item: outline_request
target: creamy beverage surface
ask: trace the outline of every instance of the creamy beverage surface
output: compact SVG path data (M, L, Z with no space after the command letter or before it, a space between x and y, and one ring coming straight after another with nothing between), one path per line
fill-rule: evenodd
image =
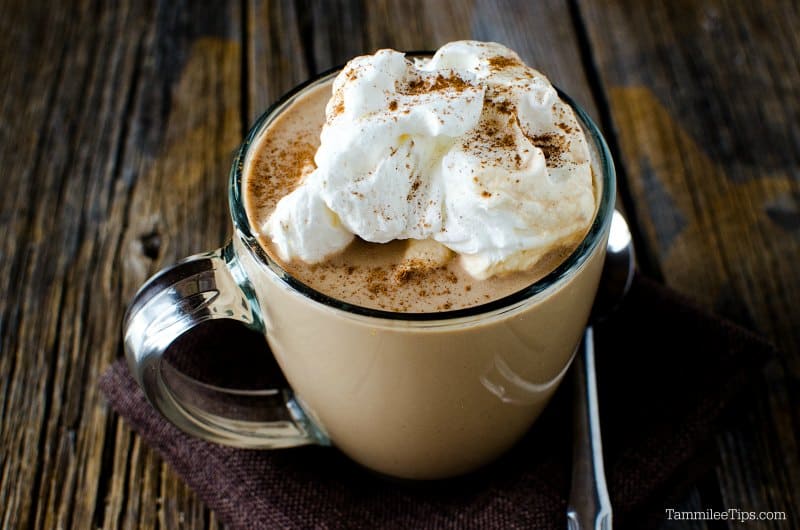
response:
M588 230L595 213L597 190L585 137L570 107L560 100L545 77L524 65L514 53L498 44L466 42L445 45L432 59L412 60L388 49L350 62L335 80L307 90L271 123L253 148L244 171L245 208L262 246L289 274L318 291L356 305L400 312L434 312L476 306L517 292L549 273L572 252Z

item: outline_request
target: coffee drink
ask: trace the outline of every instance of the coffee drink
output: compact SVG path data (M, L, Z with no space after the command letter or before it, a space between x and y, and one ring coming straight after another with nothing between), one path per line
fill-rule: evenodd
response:
M442 266L412 268L407 258L409 245L419 246L404 239L378 244L356 239L344 250L319 264L308 264L298 259L287 262L280 259L272 243L266 235L260 234L259 241L273 259L279 262L290 275L313 288L334 298L362 306L393 311L431 312L462 308L477 305L511 294L533 283L555 267L573 249L561 246L532 270L481 280L475 279L462 268L457 260L449 260ZM292 190L313 165L313 157L319 145L319 134L325 120L325 107L330 97L332 83L325 83L304 94L270 125L253 154L245 181L245 206L253 226L264 226L278 201Z
M316 168L314 157L320 147L320 132L346 111L342 85L332 91L332 80L305 92L277 117L263 133L250 158L245 175L245 206L251 226L256 227L260 243L268 253L291 277L332 298L360 306L397 312L432 313L477 306L515 293L536 282L558 266L575 248L583 237L593 216L597 183L586 155L580 153L582 164L565 164L562 155L570 149L570 142L583 147L582 131L566 106L552 105L559 121L553 124L558 134L548 131L536 134L529 132L518 141L505 120L518 121L517 101L495 88L495 100L485 97L481 111L475 129L464 135L471 150L490 149L493 166L483 174L505 169L512 157L509 174L519 183L519 175L537 164L537 160L521 160L532 151L541 151L544 162L551 172L584 169L588 186L580 200L591 199L583 209L583 224L540 246L525 266L496 274L476 274L467 268L451 249L432 238L430 229L425 239L406 238L372 243L356 236L336 251L310 263L297 256L286 256L272 238L268 227L279 201L297 189ZM412 107L427 96L453 100L477 97L470 91L473 87L451 68L446 79L436 70L426 78L418 75L405 82L406 86L386 98L385 119L410 116ZM404 162L410 176L411 188L400 190L408 203L443 201L418 172L422 165L411 148ZM488 55L497 77L510 74L541 75L522 64L504 48L477 49L484 55ZM481 194L481 207L504 191L501 184L494 182L477 187ZM341 76L353 80L374 64L352 66ZM410 142L423 143L444 142L418 134ZM479 171L472 171L472 181L489 180ZM377 217L389 215L374 209L365 215ZM402 97L417 99L402 108ZM390 154L402 149L402 145L389 145ZM364 190L353 190L348 192L358 199ZM481 42L468 45L485 46Z
M232 168L229 192L233 237L225 247L191 257L151 278L134 298L123 326L127 360L150 403L178 428L206 440L255 449L275 449L308 444L332 444L355 461L379 473L407 479L436 479L467 473L492 461L519 440L536 420L567 371L587 321L603 265L614 200L615 177L608 150L592 121L510 50L498 44L466 41L446 44L432 56L411 58L389 49L355 59L338 73L325 74L294 91L259 118L239 151ZM165 352L180 337L211 319L235 320L264 336L288 383L255 391L229 390L165 370Z
M614 176L604 144L587 118L562 101L544 77L526 68L514 53L493 43L454 43L432 58L412 63L400 54L386 51L355 61L339 73L320 78L278 106L259 123L234 171L239 172L247 226L238 228L253 235L233 238L231 253L260 309L260 325L303 410L339 449L364 466L392 476L417 479L443 478L474 470L502 454L529 429L561 381L582 336L600 276L613 203ZM241 204L233 202L234 222Z

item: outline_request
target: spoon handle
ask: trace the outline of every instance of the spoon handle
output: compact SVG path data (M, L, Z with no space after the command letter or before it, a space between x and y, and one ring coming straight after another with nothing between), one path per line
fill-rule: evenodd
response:
M593 328L588 325L578 354L573 365L574 383L573 458L572 482L567 512L568 530L610 530L612 526L612 509L607 489L604 469L596 384Z

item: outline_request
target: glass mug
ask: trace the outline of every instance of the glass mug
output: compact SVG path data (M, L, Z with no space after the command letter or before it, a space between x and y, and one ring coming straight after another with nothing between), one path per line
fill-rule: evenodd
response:
M252 150L269 124L307 90L331 80L339 71L333 70L294 89L259 117L239 150L230 173L229 204L234 230L230 242L219 250L191 257L155 275L136 293L124 321L124 345L130 369L152 405L171 422L187 433L210 441L243 448L274 449L311 444L334 445L353 460L381 474L407 479L436 479L462 474L479 468L509 449L532 426L567 371L586 326L602 268L615 197L615 173L609 151L598 129L584 111L559 90L559 94L573 109L587 136L595 179L599 182L598 209L588 233L572 254L544 278L514 294L475 307L431 313L397 313L360 307L327 296L294 279L260 247L244 211L242 181ZM264 335L288 383L286 387L251 391L226 389L199 382L173 368L163 357L172 343L201 323L214 319L233 319Z

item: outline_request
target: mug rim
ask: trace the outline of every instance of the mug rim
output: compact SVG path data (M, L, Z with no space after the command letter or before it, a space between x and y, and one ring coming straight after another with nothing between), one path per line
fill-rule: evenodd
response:
M433 312L397 312L356 305L323 293L295 278L265 251L252 231L244 205L242 185L244 181L244 165L251 146L266 126L308 88L324 83L341 71L345 65L338 65L323 72L292 88L266 109L253 124L237 152L230 173L228 190L229 208L235 232L254 256L278 277L280 281L292 290L316 302L351 314L396 321L435 321L450 322L467 317L473 317L511 309L523 302L530 301L553 290L572 273L580 268L594 253L610 225L614 208L616 189L616 173L608 146L598 127L582 107L555 85L558 96L573 109L589 141L593 143L599 157L602 185L598 207L589 230L572 253L555 268L534 283L503 297L485 303L458 309ZM408 56L430 56L433 52L406 52Z

